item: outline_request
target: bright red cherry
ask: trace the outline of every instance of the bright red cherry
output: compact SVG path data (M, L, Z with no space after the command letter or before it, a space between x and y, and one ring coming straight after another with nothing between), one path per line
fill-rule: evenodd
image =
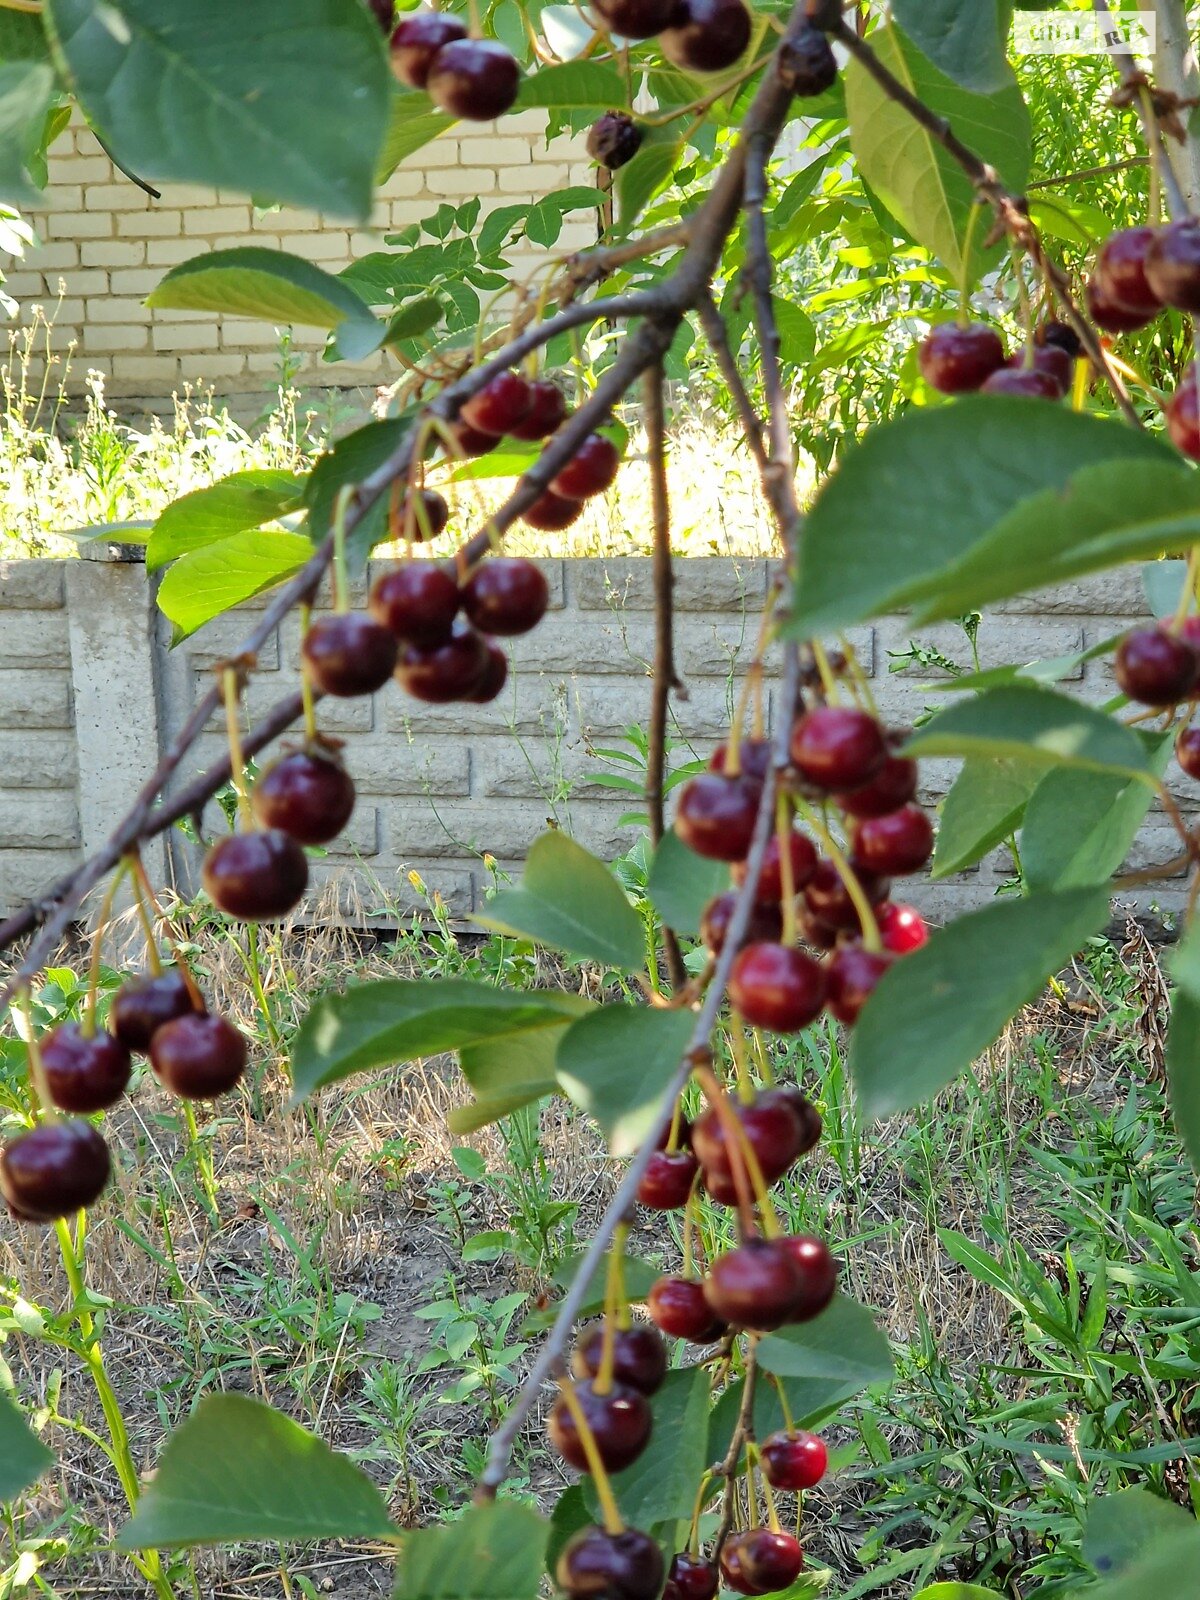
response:
M873 990L895 957L887 952L870 952L857 942L840 945L833 953L826 966L828 982L828 1006L833 1015L846 1026L853 1026Z
M824 706L810 711L799 719L792 730L790 745L792 760L803 777L818 787L835 792L858 789L869 782L880 772L889 756L883 730L877 720L863 711L846 707Z
M404 562L382 574L373 585L370 598L371 614L394 636L420 648L432 648L445 642L449 637L462 597L452 572L439 562L413 560Z
M1152 319L1153 313L1134 312L1121 307L1111 300L1103 286L1094 278L1085 287L1085 305L1093 321L1105 332L1117 334L1135 331L1146 326Z
M764 1474L773 1488L791 1492L802 1492L812 1488L821 1481L827 1471L828 1453L824 1441L812 1432L800 1430L795 1432L780 1431L769 1436L761 1446L761 1457Z
M756 890L756 900L761 903L780 903L784 897L784 886L782 869L782 855L777 832L768 841ZM794 829L789 836L789 851L791 862L793 892L800 893L816 869L818 859L816 847L808 836ZM739 887L745 881L746 871L744 863L738 863L733 867L732 878Z
M202 867L202 885L216 907L228 915L244 921L274 921L287 915L300 902L308 883L308 863L302 847L289 835L276 828L233 834L217 841L208 852Z
M663 1277L656 1281L647 1295L647 1311L653 1321L664 1333L698 1345L711 1345L724 1336L727 1326L712 1310L706 1298L703 1285L700 1281L674 1277Z
M628 1328L614 1330L613 1354L614 1358L613 1374L617 1382L627 1385L650 1396L660 1388L668 1369L667 1349L659 1332L655 1327L644 1323L637 1323ZM595 1379L602 1367L606 1328L601 1324L587 1331L574 1354L571 1368L579 1378Z
M941 393L955 395L978 390L990 376L1005 364L1005 352L1003 342L995 330L985 324L976 322L963 327L956 323L947 323L934 327L922 342L918 352L920 369L927 383Z
M675 821L676 834L696 853L707 858L731 862L744 860L750 846L761 799L761 785L746 775L732 778L707 771L691 779L680 792Z
M1200 313L1200 221L1190 217L1157 230L1144 253L1144 273L1148 289L1163 304L1191 313Z
M897 955L911 954L929 941L929 930L922 916L913 906L888 901L877 909L876 918L883 944L888 951Z
M482 636L459 618L455 623L450 636L443 644L424 650L408 643L402 647L395 675L402 687L414 697L430 703L446 703L466 699L479 690L490 667L489 648Z
M619 1471L636 1460L648 1443L652 1427L652 1413L645 1395L628 1385L615 1383L603 1394L597 1394L591 1381L575 1384L575 1396L593 1434L601 1460L607 1471ZM550 1441L565 1460L580 1471L588 1471L587 1457L572 1413L560 1395L551 1412L547 1426Z
M486 434L503 435L510 432L530 414L533 402L532 390L528 381L518 372L507 370L496 374L470 399L461 406L460 417L468 426Z
M323 693L339 697L352 697L373 693L382 687L391 676L396 660L396 640L386 627L360 613L348 612L319 618L311 624L304 637L301 651L312 683Z
M17 1221L43 1223L65 1218L94 1202L105 1189L111 1175L111 1162L107 1146L99 1132L86 1121L72 1118L43 1123L16 1138L0 1152L0 1193Z
M1188 642L1160 626L1136 630L1126 635L1118 648L1114 665L1114 674L1121 689L1130 699L1149 706L1169 708L1190 696L1200 672L1200 657Z
M531 442L540 440L555 432L567 416L566 399L561 389L550 380L537 380L529 383L530 407L524 418L508 430L511 436L519 440Z
M749 1024L782 1033L797 1032L815 1020L824 1005L826 996L826 977L820 965L804 952L781 944L759 943L746 946L736 958L730 975L729 994L732 1004Z
M812 1319L827 1307L836 1292L838 1270L836 1261L823 1241L814 1235L786 1236L778 1242L789 1254L799 1274L800 1288L788 1319L791 1323L801 1323Z
M157 1030L151 1042L150 1059L152 1069L165 1087L184 1099L210 1100L232 1089L242 1077L247 1061L247 1044L241 1033L220 1015L192 1013L169 1023Z
M587 437L574 456L552 481L550 487L552 492L566 499L583 500L601 493L608 489L616 479L620 463L620 454L615 444L604 435L595 433Z
M918 763L912 759L889 755L881 768L872 780L859 788L839 794L839 803L844 811L853 816L864 818L881 816L901 808L915 797L918 781Z
M793 1308L805 1293L800 1271L790 1252L774 1240L751 1239L713 1261L705 1285L705 1294L714 1312L730 1325L752 1331L769 1332L791 1320Z
M738 753L739 770L742 775L757 779L760 783L764 781L772 763L772 743L764 738L748 738L740 741ZM729 758L728 744L723 742L714 749L707 763L709 770L726 774Z
M482 563L463 587L462 596L463 609L472 624L482 632L506 637L524 634L534 628L544 615L549 602L549 588L547 580L540 568L528 559L492 556Z
M807 910L824 927L850 932L861 931L859 913L839 872L832 861L822 860L804 892ZM870 903L876 905L887 899L891 881L857 865L853 865L854 875Z
M392 31L390 45L393 71L401 81L416 89L424 89L434 56L444 45L467 36L467 28L460 19L448 13L421 10L407 16Z
M449 42L436 52L429 67L425 88L439 108L451 115L469 120L490 121L503 115L512 107L519 91L521 74L516 60L503 45L494 40L465 38Z
M719 1571L714 1565L701 1556L684 1551L674 1555L663 1593L663 1600L715 1600L720 1581Z
M1165 414L1169 436L1178 449L1191 459L1200 459L1200 400L1198 371L1195 363L1189 365L1166 406Z
M392 528L398 536L411 538L415 542L434 539L444 531L449 522L449 507L444 497L435 490L421 489L413 497L406 493L399 503Z
M329 755L306 751L295 751L284 756L266 768L252 790L252 804L255 817L262 828L282 830L304 845L317 846L328 843L341 833L352 815L355 802L355 785L340 762Z
M593 0L593 8L611 30L629 39L645 39L658 34L671 23L676 12L677 0Z
M114 1035L102 1029L86 1035L80 1022L69 1021L60 1025L42 1038L40 1049L43 1070L54 1105L67 1112L90 1114L107 1109L116 1103L127 1088L132 1072L129 1048Z
M1117 231L1110 236L1100 250L1094 270L1094 278L1106 301L1125 310L1150 318L1162 310L1163 304L1146 277L1146 260L1148 252L1159 230L1146 225Z
M560 531L572 525L583 514L583 501L568 499L547 489L529 508L522 513L523 520L530 526L540 531Z
M563 1549L555 1568L555 1581L571 1600L657 1600L663 1582L664 1562L658 1543L646 1533L631 1528L614 1534L593 1525L574 1535Z
M1200 728L1191 727L1182 730L1177 737L1175 748L1176 759L1180 767L1186 775L1194 779L1200 779Z
M752 18L743 0L679 0L669 25L660 36L660 47L664 56L674 65L686 71L699 73L723 71L733 66L747 50L752 29Z
M764 1181L770 1183L786 1173L806 1147L811 1130L793 1092L789 1090L764 1090L749 1104L729 1100L726 1113L736 1118L753 1153ZM732 1164L725 1122L716 1106L709 1106L692 1126L692 1145L695 1156L705 1172L706 1183L717 1199L731 1204L737 1198L732 1176Z
M481 676L475 687L463 698L471 704L487 704L495 700L503 690L508 677L508 662L503 650L494 644L487 643L487 659Z
M157 975L149 975L127 981L114 997L109 1022L113 1033L128 1050L146 1052L157 1029L178 1017L191 1014L196 1008L192 993L182 974L176 968L170 968Z
M761 1527L732 1533L722 1548L720 1560L721 1573L729 1587L742 1595L759 1596L787 1590L794 1584L804 1566L804 1551L798 1540L792 1534Z
M687 1203L698 1168L698 1163L690 1151L655 1151L637 1188L637 1200L649 1209L667 1211L681 1209Z
M715 955L721 952L739 898L735 891L727 891L710 901L702 916L700 932L705 945ZM752 906L746 933L742 941L743 945L759 942L778 942L782 937L782 909L778 902L767 904L757 902Z
M914 873L925 866L933 852L934 836L931 822L921 806L910 804L882 816L860 820L852 831L851 840L854 866L879 874L899 876Z
M1017 369L1005 367L990 376L982 387L982 392L1053 401L1062 401L1065 392L1055 375L1037 366L1027 366Z

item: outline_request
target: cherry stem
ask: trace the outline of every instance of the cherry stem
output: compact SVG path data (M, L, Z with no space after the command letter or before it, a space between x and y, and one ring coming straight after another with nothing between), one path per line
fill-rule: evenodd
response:
M253 819L245 776L245 761L242 746L238 715L240 696L239 670L230 664L222 667L222 685L231 768L231 781L238 799L239 820L244 829L253 829Z
M829 663L827 655L821 642L815 639L810 642L825 698L828 703L836 705L841 698L839 688Z
M789 796L781 791L776 797L776 828L779 851L782 895L782 943L789 947L796 945L798 933L796 910L796 897L797 893L791 849L791 839L793 828L793 809Z
M694 1254L693 1247L695 1231L695 1217L697 1200L701 1178L701 1174L698 1168L693 1177L692 1183L684 1209L681 1270L684 1278L690 1278L693 1272Z
M843 883L859 917L863 944L868 951L879 953L883 948L877 921L869 899L844 852L813 808L798 795L795 803L831 860Z
M165 939L171 951L173 961L184 981L195 1009L203 1014L207 1009L205 999L191 971L189 963L175 935L172 924L159 903L139 852L134 851L129 858L135 878L145 896L151 911L161 927Z
M86 1010L80 1030L85 1038L91 1038L95 1035L100 967L104 937L109 925L113 905L117 891L128 869L123 861L114 872L101 904L97 917L89 963L89 983Z
M795 1431L787 1398L785 1385L777 1374L771 1373L770 1377L780 1403L781 1410L786 1429L789 1434Z
M973 246L979 219L985 207L983 200L976 195L969 216L962 249L960 282L959 286L960 302L958 316L959 326L966 327L970 322L971 265Z
M869 680L863 669L857 653L847 636L839 633L838 642L846 661L849 676L865 707L871 715L878 719L878 709Z
M333 521L333 554L332 558L334 597L334 610L340 614L350 610L349 590L345 546L347 512L357 492L356 486L347 484L340 487L335 501Z
M605 1531L612 1536L624 1532L625 1525L614 1496L609 1478L594 1436L570 1378L565 1373L559 1377L560 1392L575 1424L601 1508Z
M759 1465L759 1453L757 1445L750 1442L747 1447L748 1458L752 1458L756 1467L768 1510L768 1522L771 1529L776 1532L781 1531L777 1508L773 1492L769 1481Z
M622 1285L622 1276L619 1260L624 1245L623 1230L617 1230L614 1235L607 1266L604 1309L602 1354L598 1370L593 1383L593 1391L598 1394L607 1394L612 1388L614 1377L615 1353L615 1343Z
M781 1231L767 1185L743 1124L716 1075L708 1068L697 1068L696 1073L721 1123L730 1157L731 1174L737 1191L739 1220L744 1232L751 1237L754 1232L753 1209L747 1189L747 1178L759 1207L763 1234L768 1238L777 1237Z
M152 920L138 875L135 871L132 876L132 886L136 908L145 939L147 959L152 976L157 977L162 974L163 966L159 953Z
M741 1017L734 1011L730 1018L729 1038L736 1069L738 1096L741 1103L749 1105L754 1100L755 1088L749 1072L746 1033Z
M1177 632L1181 629L1189 613L1192 603L1195 598L1198 560L1200 556L1200 547L1194 546L1189 550L1184 580L1181 591L1180 599L1171 624L1172 631Z
M699 1526L704 1507L711 1493L711 1487L716 1475L712 1470L706 1470L702 1476L695 1501L686 1549L694 1556L698 1556L700 1551Z
M666 1147L667 1153L673 1153L678 1150L683 1112L682 1107L682 1096L676 1099L671 1121Z
M35 1120L39 1112L46 1122L56 1122L60 1118L52 1098L42 1059L33 1019L30 985L23 983L18 991L18 1000L25 1027L33 1115Z
M315 706L312 684L306 664L302 659L301 672L301 692L306 742L310 745L316 742L318 735ZM306 601L300 605L300 620L301 636L306 635L311 623L311 604Z

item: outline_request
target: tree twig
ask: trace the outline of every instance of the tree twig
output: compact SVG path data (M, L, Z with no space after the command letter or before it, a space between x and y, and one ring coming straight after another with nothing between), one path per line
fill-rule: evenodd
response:
M710 293L705 293L698 302L697 311L705 337L712 351L722 378L729 389L735 405L747 444L761 471L766 470L767 458L763 442L763 425L754 408L729 342L726 326Z

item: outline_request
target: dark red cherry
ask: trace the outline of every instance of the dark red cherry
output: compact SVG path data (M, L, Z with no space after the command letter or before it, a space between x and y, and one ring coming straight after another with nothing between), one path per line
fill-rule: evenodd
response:
M1022 370L1029 366L1049 377L1058 387L1060 399L1071 390L1074 379L1075 362L1067 352L1056 345L1034 345L1031 352L1028 346L1021 348L1010 357L1007 366L1014 370Z
M699 1164L688 1150L673 1152L655 1151L639 1184L637 1191L638 1202L650 1209L667 1211L679 1209L686 1205Z
M1093 278L1085 287L1085 304L1089 314L1096 325L1106 332L1116 334L1135 331L1144 327L1152 320L1153 314L1130 311L1118 305L1109 298L1102 285Z
M628 113L610 110L599 117L589 130L586 141L586 148L592 159L609 171L615 171L626 165L637 153L643 142L643 131Z
M615 444L604 435L596 433L588 436L573 457L552 481L550 487L552 492L566 499L584 500L607 490L616 479L620 463L620 454Z
M40 1050L43 1070L54 1105L67 1112L90 1114L107 1109L118 1101L128 1085L132 1072L129 1049L121 1040L103 1029L85 1035L81 1023L72 1021L59 1025L41 1039Z
M448 639L461 602L461 594L452 572L440 563L414 560L405 562L381 575L373 585L370 598L371 613L393 636L418 647L429 648L442 644Z
M457 447L457 452L469 458L476 458L487 454L496 449L501 440L502 435L488 433L472 427L459 418L450 425L450 430Z
M804 1566L804 1551L798 1540L789 1533L761 1527L732 1533L722 1548L720 1560L721 1573L729 1587L742 1595L758 1596L780 1592L790 1588L795 1582Z
M761 903L780 903L784 897L782 855L777 832L768 841L756 890L756 899ZM818 856L813 842L803 833L793 829L789 836L789 852L791 861L793 893L801 892L817 867ZM745 880L746 872L745 863L737 863L731 873L735 884L740 886Z
M914 907L888 901L876 911L877 922L884 947L893 954L902 955L911 954L929 941L929 930L922 916Z
M561 531L576 522L584 510L583 501L568 499L547 489L529 508L522 513L523 520L530 526L541 531Z
M934 835L931 822L921 806L910 804L882 816L860 819L852 831L851 840L854 866L879 874L897 876L914 873L926 865L933 851Z
M985 324L976 322L963 327L956 323L945 323L933 328L919 346L919 365L926 382L941 393L954 395L978 390L990 376L1004 366L1005 352L1002 340L994 329Z
M650 1325L638 1322L627 1329L617 1329L614 1333L614 1373L615 1380L650 1396L660 1388L668 1369L667 1349L658 1330ZM605 1330L602 1324L587 1331L574 1353L572 1369L579 1378L596 1379L603 1359Z
M800 1128L800 1143L798 1155L808 1154L819 1143L823 1129L822 1118L816 1107L803 1093L796 1084L784 1084L763 1092L774 1099L786 1102L791 1108Z
M1115 677L1121 689L1130 699L1149 706L1168 707L1186 699L1194 688L1200 669L1200 656L1185 640L1161 627L1136 630L1126 635L1117 650L1114 666Z
M791 1492L802 1492L812 1488L821 1481L827 1471L828 1453L824 1441L816 1434L803 1430L793 1432L781 1431L769 1436L760 1447L762 1467L767 1480L773 1488Z
M782 1033L796 1032L813 1022L820 1013L826 999L826 978L821 966L804 952L784 945L761 942L745 947L736 958L730 975L729 996L734 1007L749 1024Z
M800 1289L788 1319L793 1324L811 1320L827 1307L836 1291L838 1270L836 1261L823 1241L812 1235L785 1236L779 1243L791 1257L799 1275Z
M391 33L390 49L393 71L400 80L415 89L424 89L433 59L438 50L453 41L467 38L467 28L461 19L446 12L434 12L421 10L411 14L399 22Z
M676 834L696 853L707 858L731 862L744 860L751 842L762 794L759 782L747 776L732 778L707 771L691 779L680 792L675 821Z
M1144 253L1144 274L1149 291L1163 304L1191 313L1200 313L1200 220L1190 217L1156 230Z
M181 973L176 968L170 968L157 975L149 975L128 981L117 993L112 1004L109 1021L113 1033L129 1051L147 1052L154 1033L168 1022L193 1012L196 1008L192 993Z
M193 1013L166 1024L155 1033L150 1045L150 1060L153 1071L165 1087L182 1099L210 1100L232 1089L242 1077L247 1061L247 1046L243 1035L220 1015Z
M378 24L385 37L390 37L394 23L394 0L367 0L368 9Z
M537 380L528 384L530 406L523 419L509 430L511 436L517 439L530 442L540 440L555 432L565 419L567 412L566 397L556 384L548 380Z
M676 12L677 0L593 0L593 8L611 30L631 39L644 39L656 35L669 25Z
M804 1292L799 1270L788 1250L775 1240L748 1239L745 1243L718 1257L711 1265L705 1284L706 1297L715 1314L734 1327L768 1333L790 1321L793 1308Z
M881 816L898 809L915 797L918 781L918 765L915 760L889 755L884 764L871 781L859 788L839 794L838 800L843 810L852 816L864 818Z
M430 703L446 703L467 698L480 689L485 675L491 668L488 645L480 634L461 619L457 619L450 636L443 644L424 650L412 644L403 644L395 676L403 688L414 697Z
M826 927L844 931L861 931L859 914L840 874L832 861L822 860L804 892L808 912ZM871 905L876 905L887 899L891 881L856 865L853 873Z
M883 730L877 720L864 712L846 707L824 706L810 711L798 720L792 731L790 745L792 760L803 777L818 787L835 792L858 789L873 779L882 769L889 755Z
M876 985L895 958L888 952L871 952L858 943L846 943L835 949L826 966L828 985L828 1008L835 1017L846 1026L853 1026Z
M728 1326L714 1314L706 1298L703 1285L700 1281L675 1277L662 1277L652 1286L647 1298L647 1310L652 1320L664 1333L698 1345L709 1345L722 1338Z
M311 624L303 640L302 653L311 681L323 693L339 697L352 697L373 693L386 684L394 669L397 650L395 638L387 628L362 613L348 612L320 618Z
M449 522L449 507L444 497L436 491L421 488L415 495L406 494L399 503L393 528L398 537L410 538L415 542L434 539L444 531Z
M308 883L308 863L302 847L289 835L276 828L234 834L217 841L208 852L202 867L202 885L216 907L228 915L244 921L269 921L284 917L300 902Z
M1165 414L1169 436L1177 448L1190 459L1200 459L1200 398L1196 364L1191 364L1185 371L1179 385L1167 403Z
M594 1436L599 1455L607 1471L618 1471L631 1464L644 1450L652 1430L652 1413L645 1395L630 1386L615 1382L605 1394L596 1393L591 1382L582 1382L575 1385L575 1395ZM588 1471L587 1460L575 1420L561 1395L551 1411L547 1426L550 1441L565 1460L580 1471Z
M1049 319L1039 327L1037 336L1040 344L1044 346L1052 345L1061 349L1071 357L1072 361L1078 360L1083 354L1083 344L1074 328L1065 322Z
M491 556L481 564L462 588L462 607L470 622L482 632L506 637L524 634L534 628L544 615L549 602L549 585L541 569L531 561L524 558Z
M41 1223L59 1220L93 1203L105 1189L111 1175L111 1162L107 1146L99 1132L88 1122L72 1118L42 1123L14 1139L0 1154L0 1193L18 1221Z
M1017 369L1005 367L990 376L982 387L982 392L1051 401L1062 401L1065 392L1056 376L1036 366L1026 367Z
M511 52L498 42L485 39L465 38L449 42L436 52L428 70L425 87L435 104L451 115L469 120L490 121L506 114L516 100L520 85L520 69Z
M805 904L801 909L799 919L801 937L806 943L819 950L832 950L838 942L838 929L814 915Z
M827 92L837 80L838 72L836 57L826 37L815 27L805 25L780 50L780 70L797 98L811 98Z
M619 1533L610 1533L599 1527L588 1527L574 1535L563 1549L555 1568L555 1581L571 1600L656 1600L663 1585L664 1569L663 1557L657 1542L646 1533L628 1528Z
M748 738L740 741L738 752L739 771L742 775L757 779L760 783L764 781L772 763L772 743L764 738ZM729 760L728 744L723 742L714 749L707 763L709 770L726 774Z
M720 1583L720 1575L717 1568L703 1557L685 1551L674 1555L663 1592L663 1600L714 1600Z
M1127 311L1153 318L1162 309L1163 303L1150 284L1146 275L1147 254L1159 231L1147 225L1116 231L1106 241L1098 254L1093 277L1108 302Z
M702 916L700 932L705 945L715 956L721 952L739 898L736 891L727 891L710 901ZM741 945L759 942L778 942L782 937L782 909L777 900L773 903L756 903L752 906L746 933Z
M804 1149L810 1129L806 1126L792 1093L784 1090L763 1090L748 1104L729 1100L727 1110L739 1122L764 1180L769 1184L786 1173ZM698 1119L691 1130L693 1151L711 1188L714 1178L723 1192L714 1196L730 1204L737 1196L732 1181L732 1164L725 1122L716 1106L709 1106Z
M487 434L504 435L527 417L532 407L533 398L529 382L518 371L506 370L495 375L470 399L461 406L460 417L470 427Z
M674 65L686 71L700 73L722 71L734 65L746 51L752 30L752 18L743 0L680 0L669 25L660 36L660 47L664 56Z
M487 704L495 700L503 690L508 677L508 662L503 650L494 644L487 643L487 660L480 678L474 689L464 697L470 704Z
M266 768L254 786L252 800L254 815L262 828L280 829L304 845L316 846L328 843L343 831L353 812L355 801L355 786L341 763L330 756L307 751L295 751L284 756Z
M1184 773L1192 779L1200 779L1200 728L1192 727L1182 730L1177 737L1175 747L1176 760Z

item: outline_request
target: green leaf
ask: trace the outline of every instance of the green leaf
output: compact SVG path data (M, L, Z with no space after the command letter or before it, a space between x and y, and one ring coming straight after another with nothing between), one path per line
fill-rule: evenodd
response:
M1190 988L1181 985L1173 992L1166 1053L1166 1063L1170 1100L1175 1126L1194 1170L1200 1173L1200 1002ZM1188 950L1185 958L1195 965L1196 947L1200 940L1190 929L1185 939Z
M1145 746L1134 730L1089 705L1045 689L1013 685L992 689L948 707L912 735L904 750L914 755L991 756L1140 775L1145 780L1153 775L1153 767Z
M545 1556L546 1571L552 1575L562 1550L576 1534L593 1525L595 1520L586 1503L582 1482L576 1482L560 1494L551 1513L549 1535Z
M1192 1520L1180 1506L1140 1488L1130 1487L1113 1494L1099 1496L1091 1501L1087 1513L1081 1553L1102 1578L1120 1574L1153 1549L1162 1540L1187 1531Z
M765 1371L787 1378L811 1378L863 1388L892 1380L894 1368L887 1340L869 1310L858 1302L839 1293L825 1311L811 1321L786 1328L764 1337L757 1346L759 1362Z
M949 153L874 81L858 61L851 61L843 75L852 146L863 178L913 237L932 252L956 281L974 281L985 260L983 245L991 218L978 217L968 265L963 265L971 216L977 200L973 184ZM885 22L869 35L878 57L917 97L952 124L957 135L998 172L1004 182L1017 193L1023 190L1030 164L1030 124L1024 101L1014 81L994 94L975 94L941 72L899 29Z
M55 88L54 72L47 62L32 60L5 60L0 63L0 202L15 207L44 204L44 195L30 177L31 164L40 152L47 113Z
M8 1503L31 1485L54 1464L54 1456L29 1427L22 1412L4 1393L0 1392L0 1502Z
M322 995L305 1016L291 1049L293 1102L349 1075L452 1051L464 1052L463 1068L476 1090L508 1094L522 1091L523 1102L553 1091L557 1085L540 1049L540 1036L548 1031L554 1035L589 1005L579 997L553 990L524 993L464 979L397 980L378 980L351 986L344 993Z
M1045 489L1061 494L1079 473L1102 462L1154 462L1186 476L1177 458L1158 436L1059 407L1029 409L1025 402L1008 396L966 396L951 406L911 410L898 420L870 430L827 482L807 519L802 563L789 633L797 637L816 636L909 604L913 596L934 593L946 572L991 534L1011 512ZM1017 589L1047 581L1039 571L1020 573Z
M301 534L252 530L239 533L179 557L164 576L157 597L160 609L174 624L174 643L178 643L211 619L295 574L314 553L310 540Z
M387 123L390 75L379 29L365 6L341 0L288 0L288 4L248 4L241 0L91 0L48 0L44 12L58 66L84 109L124 164L146 179L193 182L365 221L370 211L373 179Z
M596 62L579 60L546 66L522 79L515 109L544 108L556 109L595 108L600 110L623 105L627 97L626 86L620 74L611 67Z
M1195 1581L1200 1565L1200 1530L1193 1527L1184 1532L1157 1537L1152 1550L1123 1572L1109 1581L1086 1589L1086 1600L1146 1600L1152 1596L1190 1597L1196 1594Z
M384 463L400 447L412 419L405 417L371 422L343 437L317 461L307 483L304 498L308 511L308 529L313 542L323 540L332 529L334 510L340 489L346 485L358 483ZM364 572L371 547L387 538L387 498L384 494L357 525L347 544L347 554L351 570Z
M817 1377L788 1378L776 1376L777 1382L783 1386L787 1401L787 1416L796 1428L817 1429L835 1415L846 1402L859 1394L866 1385L856 1381L840 1381ZM710 1461L723 1459L729 1448L744 1392L744 1379L726 1386L713 1411L708 1453ZM754 1433L761 1441L787 1424L775 1381L757 1384L754 1400Z
M932 871L934 879L954 874L982 859L997 844L1012 835L1020 825L1027 802L1045 772L1042 764L1029 761L980 755L968 757L942 803Z
M531 847L520 887L501 890L490 902L488 915L476 915L473 920L485 927L523 937L566 954L632 972L643 967L645 955L642 921L606 865L557 829L540 836Z
M216 1394L203 1397L190 1418L169 1437L157 1471L117 1542L123 1550L228 1543L245 1540L390 1539L397 1533L377 1488L357 1466L272 1407L238 1394Z
M702 914L709 901L728 887L728 870L725 864L708 860L697 855L671 830L665 834L654 855L647 881L647 895L664 922L680 934L694 936L699 933Z
M628 231L654 196L666 185L678 166L683 152L683 143L677 139L668 137L657 138L647 137L636 156L618 171L614 181L617 204L616 224L619 230Z
M391 96L386 129L376 169L376 182L381 185L403 161L454 126L457 119L432 109L428 96L421 92L405 92L395 88Z
M1013 74L1005 54L1005 32L998 0L893 0L892 13L908 37L939 70L966 88L981 94L992 94L1013 84Z
M567 1095L599 1124L614 1157L633 1155L654 1126L659 1103L685 1052L695 1024L690 1011L607 1004L574 1023L560 1040L557 1055L557 1077Z
M576 995L561 995L570 1003L561 1009L557 1023L541 1017L526 1028L503 1032L459 1048L459 1064L476 1097L466 1106L452 1110L446 1118L451 1131L460 1134L472 1132L499 1119L526 1104L558 1091L555 1063L560 1042L579 1014L589 1012L593 1002Z
M698 1484L709 1459L708 1450L712 1388L710 1375L705 1367L696 1366L669 1373L653 1400L653 1429L648 1445L635 1463L612 1476L612 1486L623 1515L631 1525L647 1527L662 1521L691 1517ZM599 1506L591 1480L585 1478L585 1498L598 1522Z
M151 573L182 555L260 525L298 508L305 479L282 470L258 469L236 473L210 486L192 492L171 503L158 517L146 546L146 568Z
M301 258L257 245L214 251L173 267L146 299L150 307L212 312L221 315L246 316L281 324L297 324L339 330L339 338L351 336L358 341L354 358L359 359L377 349L387 333L387 326L376 318L362 298L342 280Z
M992 904L934 932L926 946L894 965L880 981L859 1018L851 1042L850 1063L860 1103L866 1116L882 1117L913 1108L932 1097L975 1061L1023 1006L1034 999L1047 981L1109 917L1109 898L1105 889L1081 889Z
M445 1526L415 1530L405 1535L398 1564L395 1594L398 1600L535 1600L544 1574L549 1522L528 1506L501 1499L491 1504L472 1506L464 1514Z
M1107 882L1124 861L1155 796L1149 783L1117 774L1058 767L1045 775L1028 802L1022 831L1021 856L1027 883L1032 890L1059 890ZM1173 741L1170 734L1148 742L1154 773L1161 778L1170 757Z
M995 1600L996 1591L971 1584L951 1581L938 1583L922 1589L913 1600Z

